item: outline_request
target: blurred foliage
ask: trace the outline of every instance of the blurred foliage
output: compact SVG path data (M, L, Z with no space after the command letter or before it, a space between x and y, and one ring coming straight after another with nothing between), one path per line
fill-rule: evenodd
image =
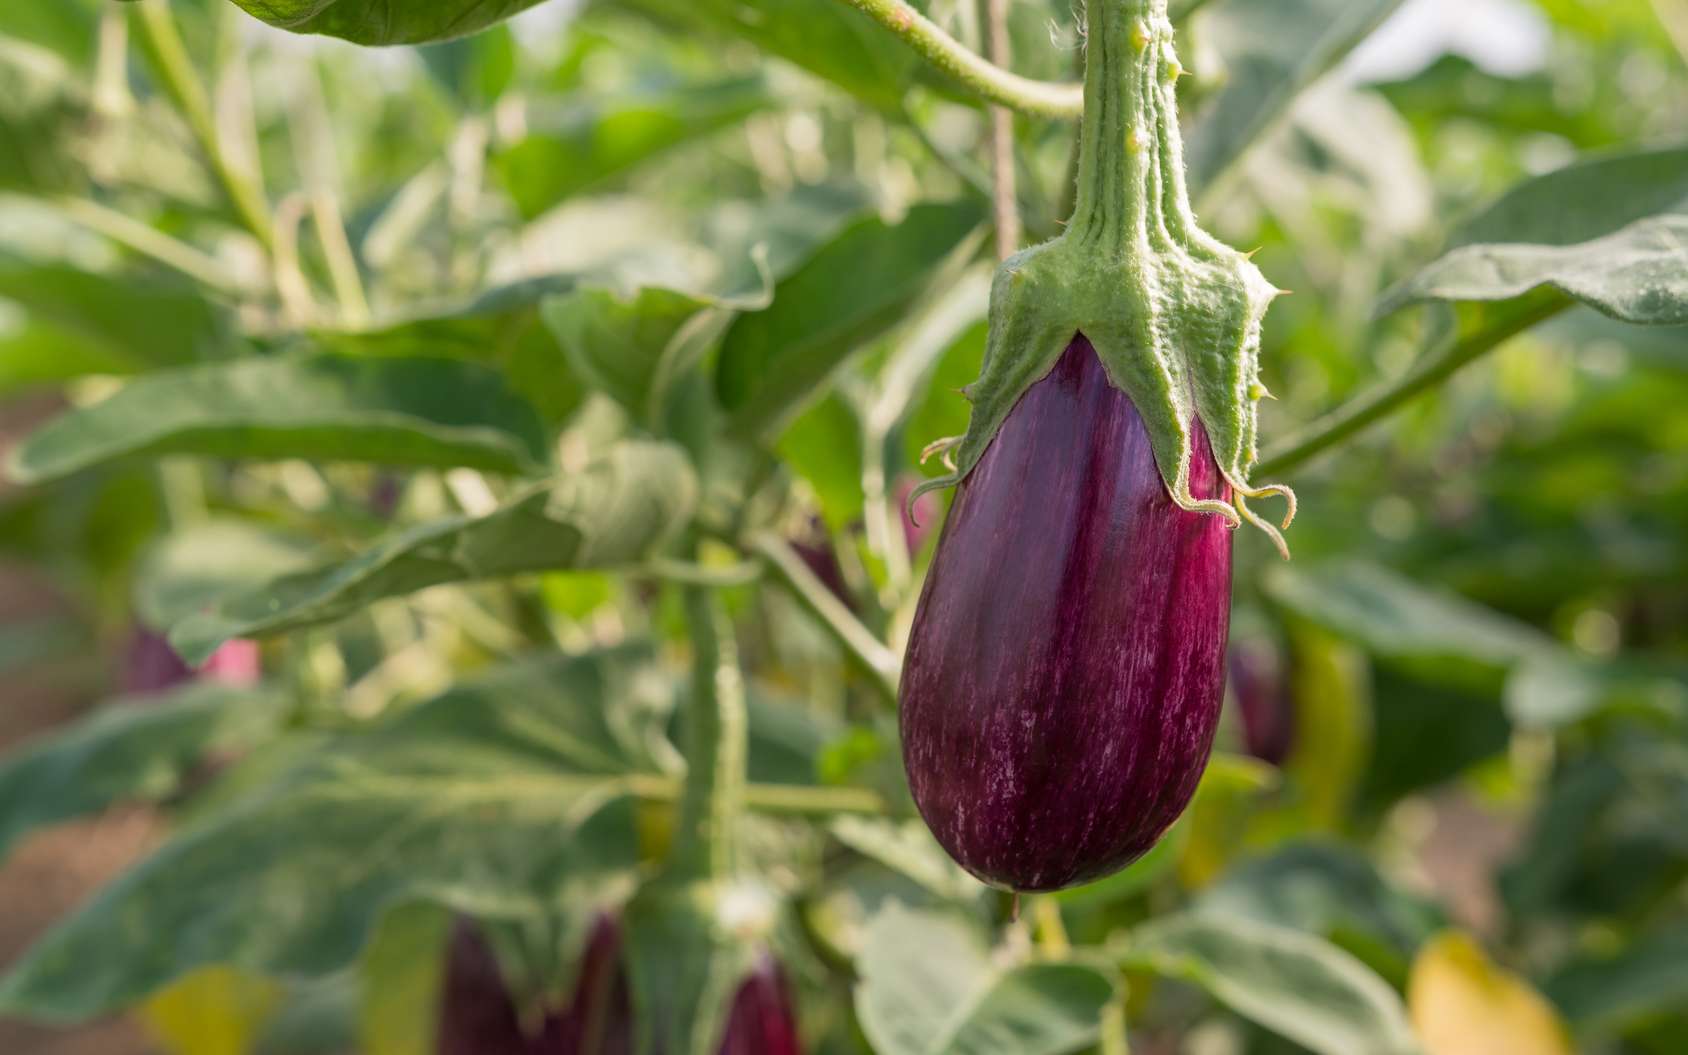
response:
M1302 495L1292 564L1238 535L1234 643L1269 658L1273 691L1226 707L1279 707L1295 733L1277 761L1247 757L1244 720L1233 712L1195 805L1154 852L1116 877L1012 908L949 863L912 814L886 693L933 545L939 502L915 526L901 509L927 443L962 431L984 346L989 122L961 88L839 0L631 0L530 4L63 0L0 5L0 383L10 484L0 491L0 557L48 575L70 612L0 628L0 673L24 679L78 651L88 714L0 756L0 855L39 827L140 802L171 818L172 838L0 975L0 1013L62 1023L133 1011L171 1052L428 1055L452 913L481 920L521 1009L536 1016L568 992L589 920L625 907L674 842L690 693L679 583L711 583L730 611L748 688L750 812L737 821L745 882L704 897L648 885L629 920L638 985L652 1007L740 969L754 939L787 967L809 1049L822 1055L1043 1052L1195 1050L1333 1055L1678 1055L1688 1025L1688 190L1688 11L1676 0L1519 0L1545 48L1523 73L1452 51L1377 84L1347 58L1400 5L1393 2L1219 0L1178 6L1193 177L1206 222L1286 289L1265 323L1266 447L1377 388L1426 380L1383 421L1285 472ZM1039 238L1064 218L1072 128L1023 116L1014 125L1023 216ZM1067 0L1019 0L1011 21L1016 70L1046 80L1074 77L1080 33ZM129 691L127 647L142 626L209 664L194 683L146 696ZM262 684L231 684L213 657L226 640L262 637ZM982 33L971 2L914 5L971 47Z

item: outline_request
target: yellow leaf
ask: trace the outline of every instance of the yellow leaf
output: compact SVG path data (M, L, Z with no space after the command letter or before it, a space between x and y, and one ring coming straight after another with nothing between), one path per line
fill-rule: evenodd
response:
M224 966L213 966L192 972L150 998L139 1008L139 1017L157 1044L171 1055L248 1055L264 1026L282 1002L282 989L277 982Z
M1576 1055L1567 1030L1550 1004L1527 981L1491 962L1477 943L1464 933L1448 931L1432 939L1422 947L1413 965L1408 986L1408 1003L1411 1020L1428 1055Z
M431 1055L435 1045L439 997L445 971L445 950L451 927L451 913L429 903L413 903L394 908L385 915L359 963L360 992L359 1033L362 1051L369 1055Z

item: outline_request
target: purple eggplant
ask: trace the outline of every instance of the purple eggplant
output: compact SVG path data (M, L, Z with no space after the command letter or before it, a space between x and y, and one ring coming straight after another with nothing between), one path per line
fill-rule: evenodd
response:
M960 488L943 529L913 624L900 692L904 760L915 802L940 843L965 869L990 884L1016 891L1050 891L1110 874L1147 852L1186 807L1207 763L1222 703L1230 603L1231 535L1225 518L1184 510L1170 499L1142 420L1128 395L1111 384L1089 341L1078 334L1049 373L1024 393ZM1198 499L1230 499L1202 427L1194 422L1188 487Z
M126 693L138 695L160 692L191 682L197 678L247 688L257 683L261 674L259 649L256 642L244 639L231 640L222 646L197 670L184 663L162 634L137 625L131 633L124 660L123 688Z
M455 926L449 950L437 1038L436 1055L632 1055L635 1023L628 977L622 961L622 927L615 917L601 913L595 921L582 957L574 990L568 1005L545 1015L536 1032L524 1031L515 1000L481 931L466 919ZM737 990L725 1027L720 1055L802 1055L789 987L783 971L771 956L764 955Z
M1295 732L1295 712L1287 691L1281 663L1273 648L1259 643L1232 647L1229 659L1230 684L1237 703L1245 749L1252 756L1274 765L1281 765L1288 756L1293 745Z
M454 926L448 950L436 1041L436 1055L533 1055L529 1039L522 1029L518 1010L492 950L477 926L468 920L459 920Z
M797 1033L795 1012L788 982L783 970L771 956L764 954L739 988L730 1011L719 1055L803 1055Z

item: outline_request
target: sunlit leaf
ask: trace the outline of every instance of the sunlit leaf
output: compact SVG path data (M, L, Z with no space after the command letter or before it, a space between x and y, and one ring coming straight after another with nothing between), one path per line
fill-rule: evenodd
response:
M1677 147L1586 160L1520 185L1462 228L1449 251L1389 294L1380 310L1387 312L1419 300L1507 301L1545 287L1627 322L1659 325L1688 324L1688 149Z
M458 517L422 524L394 535L358 556L285 575L253 590L224 599L207 612L190 617L173 628L170 642L191 662L200 662L228 639L261 635L334 621L374 602L446 583L479 581L537 571L619 567L639 563L659 550L691 515L698 490L692 471L679 449L666 444L626 443L577 473L528 487L497 510L482 517Z
M864 1032L878 1055L998 1055L1010 1051L1026 1055L1059 1055L1095 1042L1102 1009L1113 996L1114 985L1106 972L1085 964L1041 962L1011 966L994 956L968 927L952 916L908 910L893 902L872 921L857 966L861 979L856 990L856 1006Z

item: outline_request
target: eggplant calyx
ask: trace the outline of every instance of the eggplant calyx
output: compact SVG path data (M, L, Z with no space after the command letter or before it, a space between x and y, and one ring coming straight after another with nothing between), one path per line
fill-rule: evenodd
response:
M1290 554L1279 530L1250 509L1248 501L1278 496L1288 502L1282 529L1295 518L1295 495L1285 484L1252 484L1248 472L1257 460L1257 404L1269 395L1258 377L1262 319L1279 292L1247 257L1200 229L1189 202L1174 86L1180 72L1166 0L1089 0L1085 108L1080 141L1079 187L1074 215L1060 237L1010 257L1000 266L992 286L987 347L982 374L965 392L973 410L967 433L951 450L954 468L912 490L909 501L930 490L958 484L975 466L1021 396L1052 369L1070 342L1080 334L1094 346L1111 383L1129 396L1145 423L1158 469L1172 501L1187 510L1220 516L1235 527L1246 522L1264 531L1285 558ZM1199 498L1189 488L1193 429L1204 427L1229 497Z

